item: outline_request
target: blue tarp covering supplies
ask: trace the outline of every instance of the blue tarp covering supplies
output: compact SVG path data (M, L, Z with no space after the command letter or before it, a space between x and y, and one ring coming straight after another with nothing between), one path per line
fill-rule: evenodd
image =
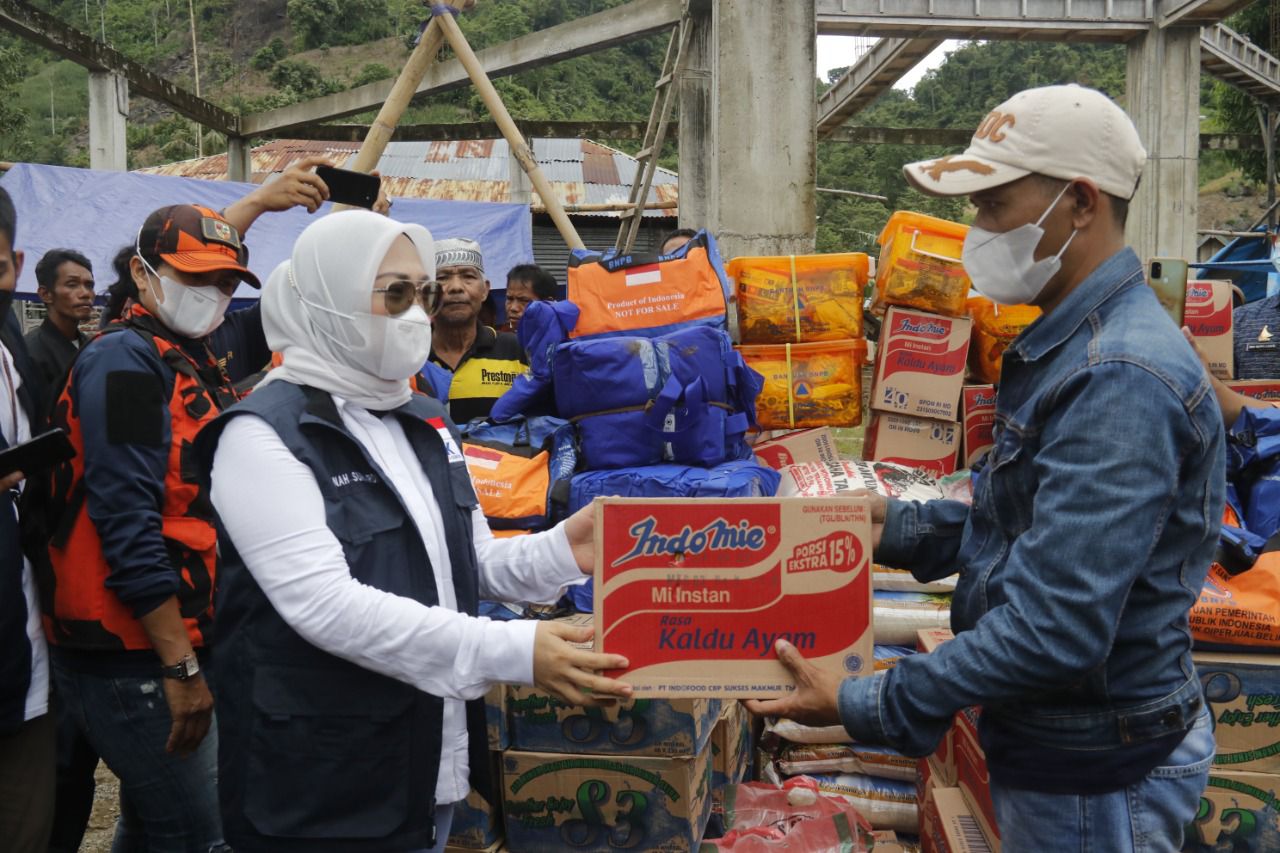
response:
M26 252L28 260L18 286L19 293L35 293L34 263L50 248L63 247L79 250L93 262L100 289L111 283L111 260L120 247L135 240L138 229L151 210L171 204L196 203L220 210L256 188L251 184L18 163L9 170L0 184L11 196L19 213L18 247ZM531 217L528 205L515 204L394 198L393 218L426 226L436 239L461 236L478 240L483 249L487 276L496 288L504 287L509 268L533 260ZM245 239L250 249L249 267L264 281L279 262L288 258L298 233L331 207L327 204L315 215L299 209L262 216ZM243 285L235 297L256 298L257 291Z

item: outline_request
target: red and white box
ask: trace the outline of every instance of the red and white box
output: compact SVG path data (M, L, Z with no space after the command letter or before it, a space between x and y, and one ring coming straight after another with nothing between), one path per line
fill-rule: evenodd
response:
M963 449L964 467L969 468L993 445L993 430L996 412L996 390L994 385L965 385L962 392L963 416Z
M878 412L873 417L865 438L865 455L873 461L890 462L925 471L936 478L956 472L960 447L961 427L959 423L933 420Z
M775 641L786 638L815 666L843 676L871 675L874 669L871 594L870 504L866 498L678 499L605 498L595 501L596 559L594 600L596 651L625 655L631 667L606 673L632 685L637 697L673 699L695 697L778 697L794 690L794 681L776 657Z
M972 323L971 319L949 317L893 306L888 309L882 326L871 406L880 411L952 421L958 421L960 394L966 370Z
M1189 329L1208 359L1210 371L1220 378L1229 380L1234 374L1233 337L1233 290L1230 282L1213 280L1192 280L1187 282L1187 292L1184 313L1184 324Z
M985 756L978 737L978 724L981 714L981 708L969 707L957 713L952 736L957 784L967 804L973 813L988 844L994 852L1000 850L1000 837L990 790L990 779Z
M789 433L754 445L752 449L761 463L776 470L781 470L790 465L814 462L833 463L839 461L834 435L829 427L819 427Z
M1280 379L1257 379L1253 380L1238 380L1226 382L1227 387L1244 395L1267 402L1280 403Z

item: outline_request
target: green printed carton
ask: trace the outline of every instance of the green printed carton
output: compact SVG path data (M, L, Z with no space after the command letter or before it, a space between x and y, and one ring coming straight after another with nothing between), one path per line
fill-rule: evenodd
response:
M1235 853L1269 853L1280 850L1280 801L1276 800L1280 787L1280 777L1261 773L1225 771L1213 767L1206 789L1202 795L1196 817L1187 828L1182 849L1183 853L1218 853L1223 850Z
M1280 655L1195 652L1194 661L1213 717L1217 750L1214 763L1217 768L1234 772L1280 774Z
M572 705L534 687L509 686L506 693L507 713L511 748L530 752L597 753L655 756L694 756L704 751L721 711L721 700L705 698L672 700L634 699L619 701L607 707L588 707Z
M684 853L698 849L710 815L711 753L709 747L696 756L667 757L538 753L509 750L503 754L503 809L509 849L523 853L558 853L569 850L585 853L626 850Z

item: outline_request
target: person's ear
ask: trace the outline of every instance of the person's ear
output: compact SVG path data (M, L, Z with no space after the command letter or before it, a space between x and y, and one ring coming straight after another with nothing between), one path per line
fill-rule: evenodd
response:
M150 289L151 285L151 280L148 272L141 258L135 255L130 259L129 264L130 272L136 287L140 293Z
M51 306L53 302L54 298L52 290L41 285L37 285L37 295L45 306Z
M15 271L15 281L20 278L23 270L25 258L25 253L19 249L13 252L14 267Z
M1072 204L1072 227L1077 230L1083 230L1093 223L1099 215L1099 206L1102 202L1100 189L1090 181L1082 179L1073 181L1067 195Z

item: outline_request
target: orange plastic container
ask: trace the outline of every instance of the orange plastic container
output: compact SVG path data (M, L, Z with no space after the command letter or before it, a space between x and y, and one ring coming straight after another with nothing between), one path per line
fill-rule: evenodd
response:
M736 282L739 325L743 342L751 344L791 343L852 339L862 337L862 299L869 276L869 257L862 253L735 258L727 266L727 272Z
M1025 305L1007 306L999 305L984 297L977 296L967 299L967 309L973 320L969 353L969 371L987 384L999 384L1003 354L1008 346L1024 329L1041 316L1041 310L1035 306Z
M960 260L968 226L913 212L897 211L891 217L879 236L881 252L878 260L874 309L878 314L890 305L899 305L951 316L964 316L966 299L971 286Z
M757 400L757 417L762 429L786 429L823 426L848 427L860 425L862 421L862 379L866 350L865 341L853 339L843 341L764 345L743 345L738 347L747 365L764 376L764 387Z

